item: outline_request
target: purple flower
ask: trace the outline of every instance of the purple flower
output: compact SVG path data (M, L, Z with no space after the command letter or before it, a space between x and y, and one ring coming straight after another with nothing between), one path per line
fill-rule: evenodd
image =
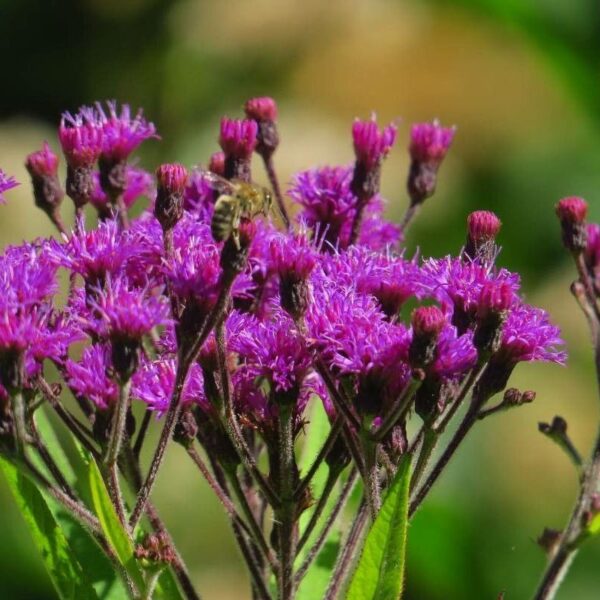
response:
M35 307L50 300L57 290L56 273L57 265L47 254L48 243L37 244L29 244L8 247L4 255L0 257L0 305L7 306L21 310Z
M520 284L519 276L504 269L497 270L489 266L468 260L463 260L449 256L441 259L430 259L425 261L422 268L424 275L429 279L430 295L438 300L444 308L452 313L452 322L462 334L474 321L484 285L489 282L504 282L510 286L515 297L518 293Z
M210 224L214 208L215 196L214 184L211 183L205 173L194 169L191 173L184 191L184 209L193 213L203 222Z
M281 234L275 235L271 241L270 247L271 259L275 269L282 279L297 281L305 280L309 277L317 262L318 254L317 250L309 239L306 231L301 231L296 234Z
M411 157L415 162L439 165L445 156L453 140L456 130L454 127L441 127L439 121L435 120L431 123L422 123L413 125L411 131L411 137L409 149Z
M421 300L427 293L429 286L428 278L423 274L416 262L406 260L402 257L396 257L389 254L382 254L365 247L352 247L346 252L323 259L322 267L325 273L341 285L354 286L359 293L369 294L376 298L385 314L390 318L396 316L403 305L411 296Z
M132 243L134 238L127 232L121 231L116 220L110 219L99 223L97 228L88 232L81 227L76 231L63 243L53 241L49 243L47 255L58 264L82 276L88 284L95 285L102 282L107 274L117 274L124 266L126 262L140 250Z
M589 268L596 272L600 264L600 225L595 223L587 224L586 233L586 238L585 260Z
M304 337L297 329L292 319L281 311L275 311L268 321L262 321L249 314L239 314L229 319L229 348L238 354L242 362L255 378L266 378L271 384L276 392L287 392L291 390L298 390L311 364L311 355Z
M397 126L393 123L381 130L378 128L375 116L373 115L370 120L364 121L357 119L353 123L352 134L357 162L362 163L367 170L371 170L382 162L395 142L397 131Z
M156 411L160 417L167 411L174 389L177 365L176 358L162 357L153 361L144 361L132 379L132 396L146 403L151 410ZM198 364L194 364L190 369L182 393L182 401L184 405L197 403L205 410L209 410L210 406L204 393L202 372Z
M353 176L353 168L344 166L334 167L328 166L296 173L287 194L303 208L298 217L299 222L304 224L312 230L318 241L326 250L345 249L348 245L357 205L357 198L351 190L351 184ZM379 195L375 195L365 207L362 225L359 235L359 243L380 251L390 244L396 244L399 239L399 228L395 225L386 222L380 217L383 211L384 203Z
M156 327L168 323L169 306L165 296L153 294L148 288L142 289L133 288L122 276L115 279L107 278L103 288L94 291L93 298L89 303L97 322L95 329L99 336L113 340L124 340L139 341Z
M0 168L0 204L5 204L5 199L3 193L19 185L19 183L13 178L15 177L10 176L5 173Z
M532 361L553 362L559 364L565 364L567 355L562 349L564 342L561 338L559 328L551 324L548 314L542 309L525 304L521 304L510 311L503 327L501 345L498 355L505 361L510 364L526 361Z
M99 409L106 409L119 399L119 388L115 381L109 376L109 372L112 367L111 362L111 348L106 345L92 345L84 350L81 360L77 362L68 359L65 366L66 378L69 386L77 397L90 399Z
M432 375L443 380L449 380L463 375L475 366L478 354L476 349L473 344L473 336L472 331L462 335L458 335L455 327L447 325L441 331L436 343L436 352L434 361L427 369L427 374Z
M95 120L103 135L102 154L105 159L114 163L125 161L145 140L152 138L158 138L154 124L145 120L142 109L139 109L134 117L128 104L123 104L119 112L117 104L115 100L106 102L108 112L105 112L100 102L95 103Z
M63 113L59 127L59 139L63 153L69 166L73 168L91 168L99 158L103 145L103 131L97 123L93 113L93 109L83 107L74 116L67 112Z
M352 167L323 167L297 173L294 177L288 193L293 200L303 207L299 217L320 238L334 248L347 240L355 213L356 203L356 198L349 188L352 177Z
M392 223L382 218L381 214L381 210L377 205L377 196L367 206L364 212L358 239L358 244L373 249L371 250L382 251L390 247L397 246L403 238L398 224Z
M242 119L231 119L224 117L221 121L220 129L219 144L226 156L231 156L237 158L246 159L250 158L256 146L257 141L258 125L254 120Z
M127 209L134 204L139 197L152 195L154 188L154 184L152 176L147 172L140 168L127 166L125 174L126 180L126 187L123 194L123 201ZM109 199L101 185L99 172L94 172L94 187L92 195L90 197L90 203L101 213L110 209L110 204Z

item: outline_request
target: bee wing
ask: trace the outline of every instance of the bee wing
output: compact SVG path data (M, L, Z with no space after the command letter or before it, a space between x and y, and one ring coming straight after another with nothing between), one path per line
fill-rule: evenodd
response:
M234 192L235 188L234 184L230 181L219 175L208 170L198 167L197 170L202 176L206 180L213 186L215 190L221 193L230 192Z

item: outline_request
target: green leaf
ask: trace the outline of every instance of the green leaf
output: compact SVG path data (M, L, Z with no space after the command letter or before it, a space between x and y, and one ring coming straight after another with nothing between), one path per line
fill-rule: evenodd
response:
M53 583L60 598L66 600L73 600L84 598L92 600L98 599L94 589L86 577L61 528L60 528L37 487L28 479L12 464L0 458L0 467L7 481L13 495L23 515Z
M373 600L398 600L402 594L404 579L404 567L406 551L410 478L410 456L406 455L403 459L381 509L367 536L362 554L347 593L346 600L362 600L367 598Z
M125 569L138 589L143 591L146 585L143 573L134 555L134 545L122 526L111 500L99 469L93 458L89 456L89 481L91 502L108 542L115 552L121 564ZM166 568L161 575L153 596L158 600L183 600L172 572Z
M89 465L89 477L90 497L94 511L99 520L103 532L109 544L114 551L120 563L125 569L138 589L145 590L145 584L143 575L134 555L133 543L122 526L111 500L99 469L95 461L90 456Z

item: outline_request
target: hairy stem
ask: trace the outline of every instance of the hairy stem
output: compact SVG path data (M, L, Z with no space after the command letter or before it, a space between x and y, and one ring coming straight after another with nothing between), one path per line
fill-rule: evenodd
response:
M274 166L272 155L267 158L262 157L264 163L268 178L273 190L280 215L287 230L290 230L291 223L283 198L277 175Z
M159 441L152 460L149 471L144 482L139 490L136 503L130 519L130 529L134 530L144 511L146 503L153 487L159 470L163 460L167 445L171 438L180 413L182 391L189 368L189 364L180 362L176 374L174 388Z
M368 513L367 504L363 501L356 515L348 535L340 553L330 581L330 583L323 600L335 600L338 596L339 591L346 582L347 577L353 563L356 552L362 537L362 532L368 518Z
M292 600L294 591L293 580L293 570L296 544L295 533L295 512L296 504L294 500L293 475L295 469L293 425L293 406L280 404L278 408L278 457L279 461L278 470L280 505L275 511L275 518L277 522L277 534L279 563L278 578L279 600Z

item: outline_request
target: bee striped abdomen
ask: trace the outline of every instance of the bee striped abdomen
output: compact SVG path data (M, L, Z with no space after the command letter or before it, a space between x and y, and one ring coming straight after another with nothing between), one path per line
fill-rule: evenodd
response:
M218 199L215 205L213 216L211 222L211 232L215 241L224 241L229 238L232 232L236 211L237 201L235 197L227 195L221 195Z

